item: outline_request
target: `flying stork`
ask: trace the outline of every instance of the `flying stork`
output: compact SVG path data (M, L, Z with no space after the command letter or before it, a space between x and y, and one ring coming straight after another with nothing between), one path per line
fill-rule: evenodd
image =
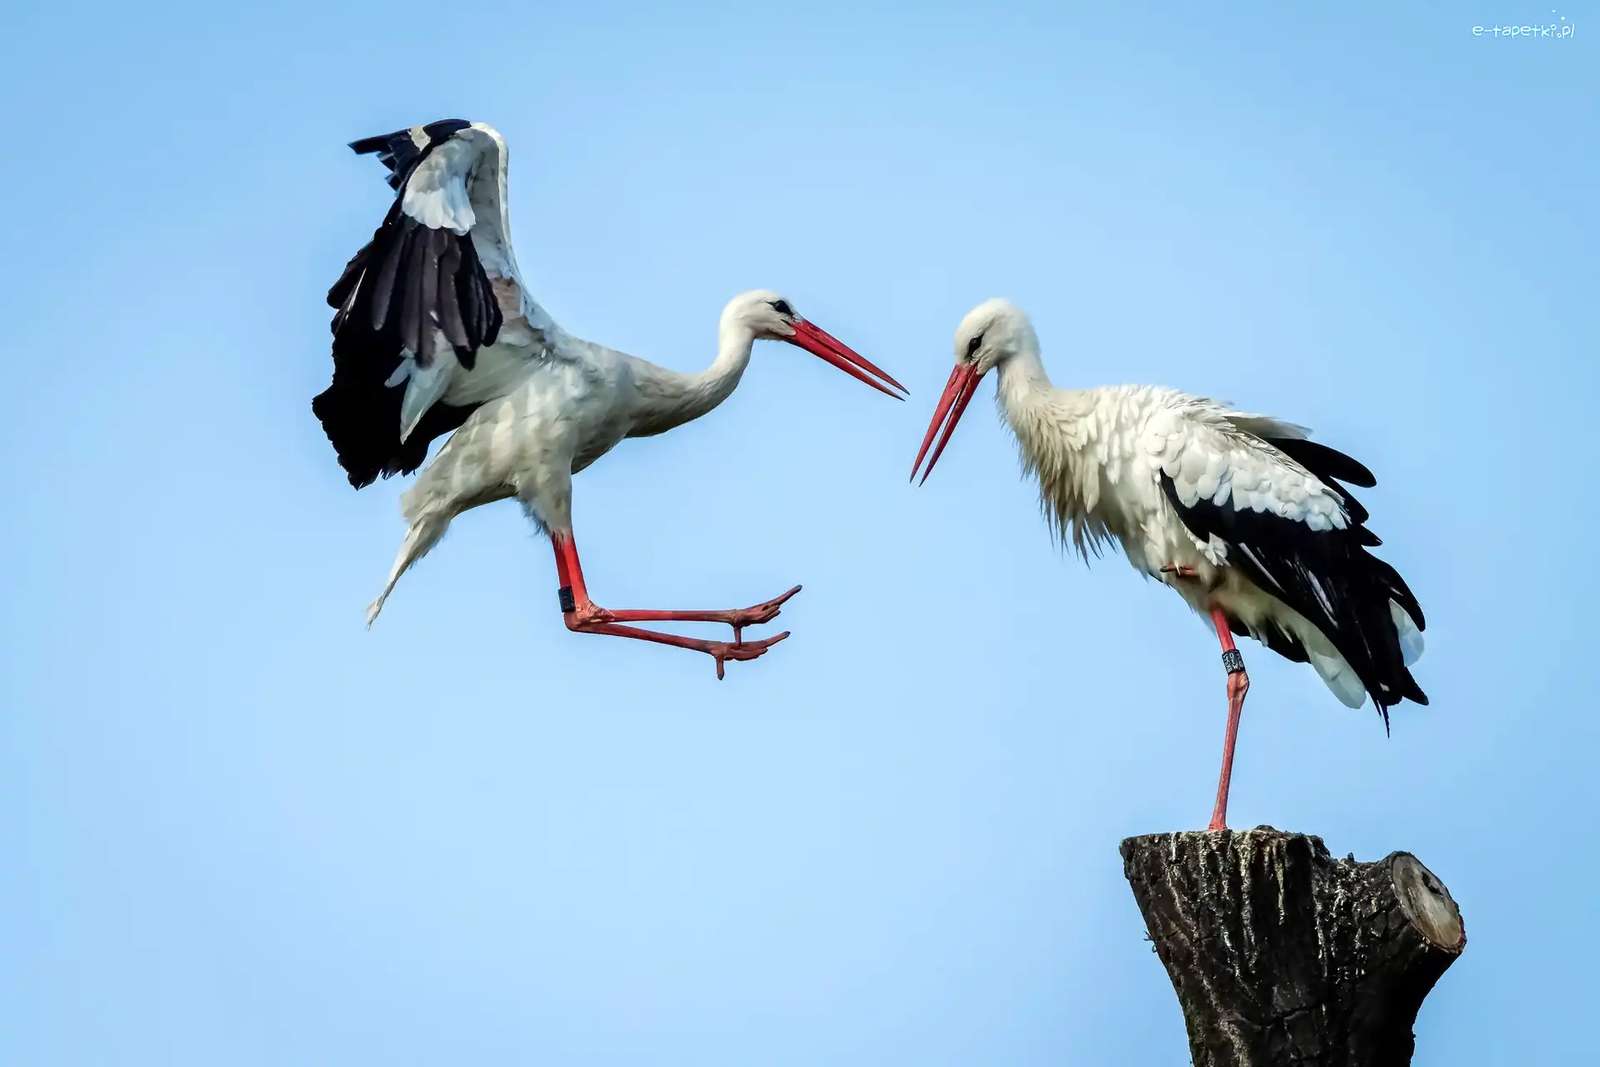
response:
M1408 669L1423 651L1424 612L1396 570L1367 551L1381 541L1364 526L1369 514L1342 483L1370 488L1376 481L1365 465L1311 439L1306 428L1163 387L1124 386L1079 390L1054 388L1045 371L1035 330L1022 310L998 298L979 305L965 316L955 334L955 364L914 462L913 479L942 427L922 478L925 483L985 373L998 370L997 404L1017 440L1024 466L1038 481L1043 511L1058 539L1071 542L1083 557L1114 541L1138 572L1169 585L1215 627L1227 676L1228 720L1211 830L1224 829L1238 722L1250 680L1232 636L1251 636L1288 660L1309 663L1343 704L1358 709L1369 695L1388 726L1388 708L1406 699L1425 705L1428 700Z
M800 586L750 608L718 611L607 610L594 603L585 584L573 533L570 479L626 438L657 435L711 411L731 394L747 367L754 340L769 339L792 343L888 395L904 400L904 386L799 314L787 299L762 289L733 297L720 316L717 356L698 374L680 373L565 333L533 299L516 268L506 210L507 152L503 136L486 124L446 120L355 141L350 146L357 154L377 154L396 197L371 241L355 254L331 290L334 378L312 405L353 487L361 488L381 477L414 471L425 462L430 441L455 431L401 500L408 530L383 588L366 613L370 626L403 572L438 541L454 517L469 508L513 498L552 540L564 623L573 631L645 640L709 654L722 678L725 661L753 660L789 633L746 643L742 629L770 621ZM728 623L733 642L706 641L629 625L641 621Z

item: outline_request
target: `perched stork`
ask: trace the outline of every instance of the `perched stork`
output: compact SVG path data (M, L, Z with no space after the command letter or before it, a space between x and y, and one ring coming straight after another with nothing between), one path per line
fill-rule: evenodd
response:
M1136 571L1169 585L1215 627L1227 676L1228 717L1219 784L1210 829L1224 829L1237 727L1249 680L1232 635L1251 636L1291 661L1309 662L1342 703L1357 709L1369 694L1388 728L1388 708L1406 699L1425 705L1428 700L1408 669L1422 653L1424 618L1418 602L1394 568L1367 552L1381 541L1364 526L1369 514L1340 482L1370 488L1376 481L1366 467L1345 454L1309 440L1306 428L1165 388L1135 385L1072 391L1053 387L1042 365L1038 339L1025 313L1004 300L989 300L968 313L955 334L955 364L913 465L913 480L942 426L922 481L927 479L985 373L998 369L997 403L1017 440L1025 468L1038 479L1042 509L1060 541L1072 543L1084 557L1111 541L1119 545Z
M607 610L589 598L573 536L570 479L626 438L656 435L698 417L725 401L741 379L756 339L786 340L898 400L905 391L893 378L799 315L779 294L755 290L733 298L721 314L716 357L705 371L682 374L563 332L533 299L519 274L511 245L506 206L507 146L498 132L482 123L446 120L353 142L356 154L377 154L396 197L371 241L353 257L327 296L333 308L333 381L312 405L354 488L423 465L431 441L455 431L402 499L409 528L382 591L367 610L369 626L405 570L436 543L456 514L497 500L515 499L553 542L563 618L570 630L652 641L712 655L720 679L726 660L752 660L789 634L745 643L742 628L770 621L799 587L750 608L721 611ZM628 625L640 621L723 622L734 628L732 643L696 639Z

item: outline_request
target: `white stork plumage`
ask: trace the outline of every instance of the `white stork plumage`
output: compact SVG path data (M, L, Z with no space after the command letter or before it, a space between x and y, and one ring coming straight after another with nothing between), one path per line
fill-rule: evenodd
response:
M371 241L355 255L327 296L333 308L333 381L312 406L354 487L419 468L433 439L455 431L402 500L408 530L382 591L368 609L370 625L404 571L437 542L455 516L472 507L512 498L552 537L565 622L571 630L646 640L710 654L721 678L725 660L752 660L789 634L745 643L742 628L770 621L799 587L751 608L724 611L606 610L589 599L573 537L570 479L625 438L656 435L706 413L726 399L740 381L757 339L786 340L899 400L904 390L893 378L799 315L779 294L755 290L733 298L721 314L716 358L701 374L682 374L563 332L527 292L513 256L506 207L507 146L499 133L485 124L446 120L357 141L350 146L357 154L376 154L388 169L396 198ZM626 625L642 621L714 622L733 626L733 642L707 641Z
M1059 539L1071 542L1084 557L1115 541L1138 572L1168 584L1215 626L1228 675L1228 721L1218 790L1210 829L1224 828L1237 727L1249 681L1232 635L1250 635L1290 661L1309 662L1341 702L1355 709L1369 694L1388 726L1388 708L1406 698L1423 705L1428 700L1408 669L1422 653L1423 610L1396 570L1367 551L1381 542L1364 525L1369 514L1340 482L1370 488L1376 481L1362 463L1308 438L1308 429L1269 417L1235 411L1213 401L1158 386L1125 386L1078 390L1054 388L1043 367L1038 339L1025 313L1004 300L989 300L969 312L955 332L955 365L913 465L913 479L943 425L922 480L926 481L984 374L997 369L997 405L1017 440L1025 467L1038 481L1043 511Z

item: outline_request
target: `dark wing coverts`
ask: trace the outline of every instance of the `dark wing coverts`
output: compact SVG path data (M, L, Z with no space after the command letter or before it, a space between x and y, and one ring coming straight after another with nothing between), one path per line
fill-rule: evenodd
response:
M468 227L459 229L447 218L420 219L407 212L407 185L432 153L470 124L461 120L447 120L352 142L351 148L359 154L374 154L390 170L389 184L397 190L396 198L370 242L353 257L326 297L336 313L332 321L334 372L331 386L313 400L313 408L353 486L359 488L381 477L414 470L424 461L431 440L460 426L472 409L434 402L421 413L409 433L403 433L402 410L411 376L426 374L438 359L454 359L470 371L479 349L495 342L504 318Z

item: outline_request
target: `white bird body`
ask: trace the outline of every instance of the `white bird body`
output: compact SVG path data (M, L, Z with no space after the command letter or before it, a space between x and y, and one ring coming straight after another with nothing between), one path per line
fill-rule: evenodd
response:
M1345 705L1359 708L1367 697L1361 682L1330 642L1308 619L1228 565L1229 543L1215 536L1202 541L1183 523L1161 487L1161 474L1171 476L1182 498L1235 503L1316 529L1343 529L1349 521L1340 496L1258 435L1305 437L1304 428L1265 417L1232 411L1210 400L1163 387L1136 385L1075 390L1055 389L1014 361L1000 368L997 400L1027 468L1039 482L1042 508L1056 532L1086 556L1108 540L1119 545L1135 571L1171 586L1203 620L1218 605L1255 635L1276 627L1294 636L1309 653L1312 666ZM1192 577L1176 578L1174 574L1192 570Z
M435 543L455 516L475 506L515 497L540 527L571 530L571 476L585 469L627 437L658 434L709 411L730 394L748 364L756 334L733 325L725 330L724 347L710 369L702 375L686 375L563 333L549 334L541 358L528 364L513 387L479 404L402 497L402 513L410 528L384 588L369 610L369 622L374 620L403 571ZM748 299L763 304L769 295L760 291ZM464 391L473 376L467 375L460 384Z
M1383 695L1380 708L1421 692L1410 679L1362 678L1334 641L1351 623L1349 606L1335 602L1334 578L1314 563L1333 537L1341 565L1357 558L1394 587L1384 621L1406 667L1422 652L1420 610L1393 570L1363 552L1378 541L1360 525L1367 515L1340 484L1311 470L1287 448L1359 484L1371 484L1369 472L1348 457L1310 441L1306 428L1165 387L1132 385L1084 389L1055 389L1043 367L1037 337L1022 312L1003 301L989 301L970 312L957 333L958 364L949 393L967 366L967 396L985 371L996 368L998 409L1017 440L1024 466L1038 481L1042 509L1057 536L1087 557L1109 542L1119 545L1136 571L1169 585L1203 618L1220 608L1237 627L1292 658L1307 659L1343 704L1359 708L1370 690ZM1294 562L1296 589L1287 589L1278 560L1264 559L1264 536L1306 544L1306 563ZM1243 524L1252 536L1233 536Z
M619 633L610 623L623 618L684 618L731 622L736 629L776 615L776 603L721 613L608 612L588 602L572 541L571 478L627 437L657 434L704 414L729 397L747 367L756 339L788 340L889 395L893 379L798 314L776 293L757 289L730 300L721 317L716 358L701 374L680 373L570 335L533 300L516 267L505 200L507 153L503 137L485 124L448 120L354 142L357 153L376 153L390 171L396 198L373 240L354 257L328 296L334 308L334 382L312 404L355 487L423 465L430 440L455 431L403 498L402 511L410 526L382 591L369 607L368 622L375 619L402 573L436 543L456 514L495 501L514 497L557 545L564 608L573 629ZM719 660L755 657L767 644L724 646L635 630L620 634L709 651Z

